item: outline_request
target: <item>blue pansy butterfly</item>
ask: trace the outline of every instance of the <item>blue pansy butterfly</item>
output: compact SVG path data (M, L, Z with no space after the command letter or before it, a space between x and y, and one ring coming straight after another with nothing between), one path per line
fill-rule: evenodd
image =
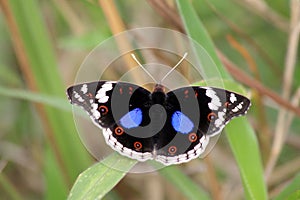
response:
M200 87L192 86L179 88L165 93L164 88L161 84L156 84L153 93L137 85L125 82L103 81L97 81L70 86L67 90L67 94L69 99L72 104L80 106L88 113L94 124L101 128L106 142L110 147L125 156L142 161L153 159L166 165L184 163L200 156L204 151L211 137L220 133L224 127L232 118L246 114L250 104L250 100L242 95L222 89L209 87Z

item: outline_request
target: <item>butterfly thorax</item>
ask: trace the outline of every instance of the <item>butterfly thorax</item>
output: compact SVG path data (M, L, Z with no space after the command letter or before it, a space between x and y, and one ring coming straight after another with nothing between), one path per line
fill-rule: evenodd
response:
M161 84L156 84L153 92L151 96L152 103L155 104L159 104L163 105L165 103L166 97L165 90L164 86L160 85Z
M164 86L160 84L156 84L154 88L154 92L161 92L165 93L165 87Z

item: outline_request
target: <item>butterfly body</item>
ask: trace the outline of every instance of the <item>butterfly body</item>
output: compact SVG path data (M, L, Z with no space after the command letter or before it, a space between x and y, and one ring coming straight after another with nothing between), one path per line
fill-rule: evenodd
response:
M123 155L142 161L154 159L166 165L182 163L200 156L204 151L211 137L220 133L226 124L234 117L244 115L250 106L250 101L244 96L228 91L222 89L206 87L183 87L165 93L165 88L159 84L155 86L152 93L144 88L134 84L122 82L102 81L98 82L85 83L69 87L67 93L71 103L80 106L88 113L92 120L98 127L102 128L104 137L108 145Z

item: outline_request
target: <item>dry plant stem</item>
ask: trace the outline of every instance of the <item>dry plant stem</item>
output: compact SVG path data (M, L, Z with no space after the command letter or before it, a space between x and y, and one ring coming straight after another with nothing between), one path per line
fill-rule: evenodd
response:
M271 186L281 182L285 180L289 177L290 177L295 173L299 171L300 167L300 159L298 158L295 159L295 160L281 166L280 166L276 169L274 171L268 180L268 185ZM299 105L300 99L300 89L299 87L292 99L292 104L296 106ZM293 113L288 113L286 119L286 130L288 133L288 130L292 122L293 117L294 117Z
M289 36L287 51L286 58L284 75L283 80L283 90L282 94L284 99L288 100L291 92L291 88L292 84L295 65L297 57L297 51L299 39L300 29L300 0L291 0L291 21L290 25L291 29ZM265 173L266 181L269 178L275 166L285 140L286 135L288 130L286 124L287 111L283 108L280 108L278 116L275 131L274 139L269 160L266 167Z
M255 40L254 40L238 26L224 16L224 15L217 11L217 10L212 4L209 0L207 0L205 1L210 8L215 14L218 17L231 29L247 42L251 45L252 48L256 51L258 55L260 55L263 60L267 63L267 65L271 70L271 72L274 72L277 78L280 79L281 79L281 75L280 66L275 62L272 59L263 49L263 48L258 45Z
M291 178L300 170L300 158L297 158L295 159L274 169L274 172L268 181L268 186L270 187L274 186Z
M298 158L297 158L279 167L276 169L275 169L273 174L270 178L268 182L269 188L272 188L269 193L270 193L270 197L278 195L279 191L280 193L284 187L295 177L294 175L298 173L300 169L300 159Z
M221 188L218 182L217 176L215 171L214 166L212 163L212 161L209 155L207 156L206 156L204 160L207 166L207 178L210 190L210 194L212 195L213 200L221 200Z
M292 105L297 106L299 105L300 99L300 88L298 88L293 97L291 101ZM286 130L289 129L290 126L294 117L294 114L293 113L289 113L287 114L286 123Z
M27 85L31 91L37 91L36 82L34 78L30 67L30 63L26 54L25 48L17 25L7 0L0 0L0 5L6 18L7 24L11 34L11 37L15 51L19 64L21 70ZM59 149L55 140L53 134L50 124L48 122L47 116L44 107L40 104L34 103L41 120L49 142L53 150L59 166L63 173L63 177L65 182L70 186L70 178L67 174L67 170L62 157L59 151Z
M161 181L156 173L152 173L148 175L147 176L147 180L144 180L144 185L143 183L145 193L143 195L143 199L148 199L163 200L164 198L164 192ZM154 191L156 192L153 192Z
M257 107L256 112L257 110L256 118L257 116L258 125L258 129L260 133L257 134L262 151L263 156L263 160L265 161L269 155L271 135L269 130L270 130L268 125L265 108L263 104L262 96L256 91L254 89L253 99L256 103L255 104ZM241 54L246 61L247 65L257 81L261 82L261 80L260 75L255 62L254 60L246 48L245 48L240 44L234 38L229 35L228 34L227 39L231 45L232 46Z
M284 32L288 32L289 28L288 21L273 10L262 0L236 0L236 2L246 8L250 11L257 14L257 15L261 17L272 24L279 29Z
M26 148L21 147L13 143L6 141L0 141L0 151L2 156L7 160L12 163L14 163L23 168L28 170L32 172L34 172L38 171L38 166L34 161L34 157L30 155L30 154Z
M294 106L289 102L270 90L270 89L264 86L258 81L249 76L241 70L234 64L223 54L219 51L217 51L219 57L226 68L235 79L240 82L254 89L255 89L261 94L268 97L282 107L283 107L294 113L298 116L300 116L300 109Z
M180 32L184 32L183 26L179 16L174 8L169 6L165 0L147 0L150 5L164 18L171 24L173 24L178 28Z
M82 22L77 13L75 12L74 11L70 4L72 3L70 1L62 0L54 0L57 10L58 8L61 12L59 13L62 14L67 21L69 23L67 23L70 27L75 36L79 36L83 34L86 30L85 26Z
M126 31L125 25L124 24L120 16L114 3L114 1L110 0L98 0L99 4L101 7L107 20L113 34L114 35L118 34L122 32ZM121 53L122 52L128 52L127 54L123 55L122 55L126 64L127 65L125 65L128 71L133 67L137 65L136 64L130 55L130 51L134 50L133 49L127 38L122 36L123 35L117 35L119 36L114 38L116 38L116 42ZM140 76L139 76L134 73L131 75L135 77L133 77L137 82L142 81Z
M297 152L298 151L299 153L300 149L300 136L298 134L292 133L288 135L286 139L286 144L287 144L293 148L295 148Z
M6 160L0 160L0 173L2 173L2 172L7 165L8 161Z

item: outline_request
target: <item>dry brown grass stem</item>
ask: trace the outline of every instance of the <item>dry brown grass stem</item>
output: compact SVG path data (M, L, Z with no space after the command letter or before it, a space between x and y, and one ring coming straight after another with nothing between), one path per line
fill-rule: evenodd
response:
M26 50L23 43L21 35L14 17L9 4L9 1L5 0L0 0L0 5L2 9L5 16L7 25L10 31L11 37L18 62L26 83L30 90L35 91L39 90L37 88L36 81L31 70L29 59L26 54ZM39 115L45 131L46 135L51 146L54 151L54 154L59 166L63 173L63 177L66 183L70 186L70 177L68 177L67 170L57 144L54 137L52 130L44 108L41 104L35 103L34 104Z
M299 152L300 150L300 137L299 135L295 133L292 133L288 135L286 139L286 144L287 144L291 147L297 149L295 150Z
M70 1L62 0L53 0L53 1L55 4L57 9L61 11L60 13L62 14L70 27L75 36L79 36L83 34L86 30L85 26L79 16L78 13L75 12L71 5L71 3Z
M272 70L269 72L273 72L277 77L279 80L281 77L281 73L280 66L275 62L272 59L268 54L269 53L265 52L263 48L259 45L258 45L256 41L251 37L239 26L235 24L231 21L222 13L218 11L212 3L208 0L205 0L206 3L216 16L230 28L235 33L249 44L257 53L267 64L267 66Z
M294 106L288 101L284 99L270 89L261 84L260 82L254 79L241 70L233 63L222 53L219 51L217 51L219 57L224 65L233 77L238 81L250 87L251 88L256 89L260 94L268 97L282 107L283 107L294 113L298 116L300 116L300 110L298 107Z
M219 180L218 182L217 176L214 165L209 155L204 158L204 162L206 163L207 167L207 178L210 190L210 194L211 194L213 200L221 200L222 193L221 192L221 186L219 184Z
M285 100L288 100L291 93L291 89L292 85L295 66L296 61L300 30L300 0L291 0L291 11L290 30L286 56L285 67L283 81L282 95ZM287 112L285 108L280 108L279 112L276 125L275 130L274 140L272 145L270 157L266 167L265 174L266 180L268 180L276 164L278 158L282 149L288 129L286 125Z
M269 22L279 29L284 32L288 32L289 24L287 20L269 7L265 1L261 0L236 0L237 3L246 8L250 11L256 14L262 18Z
M295 158L295 159L290 161L286 163L281 165L274 169L274 172L268 181L268 186L271 187L272 187L281 183L293 177L300 169L300 158Z
M283 164L274 169L274 172L268 181L268 185L271 189L269 193L270 194L270 198L273 199L272 197L276 197L287 185L288 184L295 178L295 174L296 174L299 172L300 168L300 158L294 158L296 159L292 160L285 164Z
M147 0L150 5L165 19L179 29L180 32L184 32L183 26L179 15L177 13L173 6L172 8L165 0Z
M8 161L6 160L0 160L0 172L1 174L3 170L7 165Z
M270 130L268 125L267 118L265 108L263 104L263 100L261 95L255 90L253 92L253 101L254 101L257 108L256 110L257 114L256 114L258 126L259 133L257 134L262 151L263 155L263 158L264 162L267 158L270 150L270 135L271 137ZM255 61L246 48L242 46L239 42L232 37L232 36L229 35L226 37L232 47L236 49L243 57L247 63L248 67L254 76L257 81L261 82L261 80L259 72Z
M293 96L291 101L292 105L296 106L297 107L298 107L300 100L300 89L299 87ZM291 124L294 117L294 114L292 113L288 113L286 120L286 130L288 130Z
M107 20L113 35L116 35L122 32L126 31L125 24L124 24L120 15L114 3L114 1L104 0L98 0L98 2L102 9ZM126 67L128 71L137 65L132 58L130 54L133 49L127 38L123 35L118 35L118 37L115 37L116 41L116 42L121 53L124 53L124 55L121 55L126 65L124 66ZM133 78L138 82L142 82L141 77L134 73L132 73Z

